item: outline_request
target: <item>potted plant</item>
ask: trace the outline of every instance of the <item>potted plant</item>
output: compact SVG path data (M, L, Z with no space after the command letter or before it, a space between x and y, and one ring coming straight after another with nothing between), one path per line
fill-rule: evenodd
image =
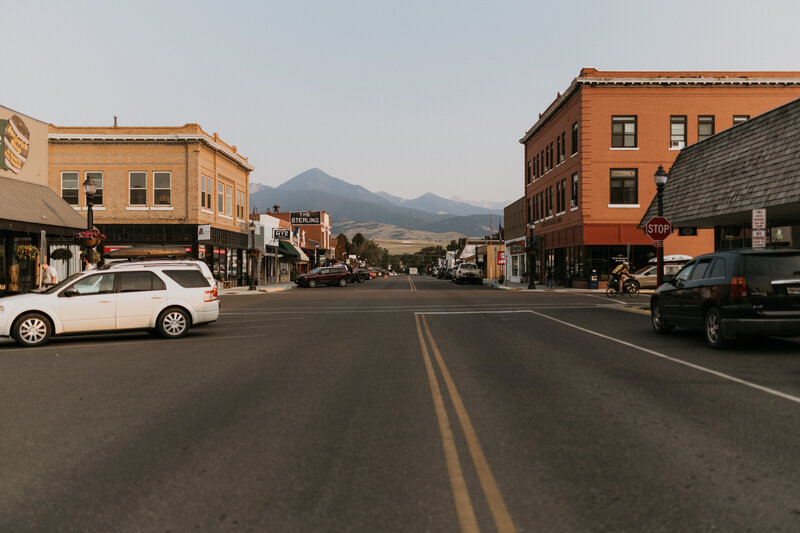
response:
M258 257L260 253L260 250L257 248L251 248L247 250L248 255L251 257Z
M96 246L103 240L107 237L96 230L84 230L86 231L77 232L74 236L75 242L80 244L87 248L92 248Z
M34 261L38 258L39 254L39 249L35 245L31 244L21 244L16 247L15 252L15 256L18 261Z
M81 252L81 258L86 257L90 263L96 264L100 262L101 258L101 254L96 250L92 248L89 248Z
M72 251L68 248L59 248L50 253L50 258L56 260L62 260L67 261L71 259L73 255Z

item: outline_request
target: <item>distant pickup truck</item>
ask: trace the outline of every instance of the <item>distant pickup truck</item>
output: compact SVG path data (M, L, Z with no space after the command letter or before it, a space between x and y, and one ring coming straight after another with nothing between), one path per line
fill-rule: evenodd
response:
M417 275L418 273L418 269L413 267L410 267L409 270L409 275Z

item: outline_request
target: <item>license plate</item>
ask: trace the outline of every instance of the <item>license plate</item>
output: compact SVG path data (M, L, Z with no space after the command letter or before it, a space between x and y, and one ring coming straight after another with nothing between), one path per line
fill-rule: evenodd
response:
M792 295L800 295L800 287L787 287L787 294Z

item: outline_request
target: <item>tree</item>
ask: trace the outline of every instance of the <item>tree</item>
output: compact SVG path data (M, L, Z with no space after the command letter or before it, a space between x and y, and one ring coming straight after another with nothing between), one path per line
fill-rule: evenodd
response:
M447 245L446 250L449 251L458 251L461 247L461 246L458 241L455 240L451 240L450 244Z

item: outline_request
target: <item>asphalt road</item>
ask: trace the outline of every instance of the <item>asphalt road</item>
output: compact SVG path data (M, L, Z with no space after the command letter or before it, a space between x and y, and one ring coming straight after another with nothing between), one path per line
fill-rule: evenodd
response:
M800 531L800 344L797 340L745 339L729 352L710 351L699 333L678 330L667 337L651 333L648 316L594 293L548 291L512 292L415 276L374 280L353 286L298 289L282 293L224 297L221 320L171 342L136 333L55 339L44 348L22 349L3 341L0 348L0 531L186 531L367 532L514 531L541 532L630 531Z

